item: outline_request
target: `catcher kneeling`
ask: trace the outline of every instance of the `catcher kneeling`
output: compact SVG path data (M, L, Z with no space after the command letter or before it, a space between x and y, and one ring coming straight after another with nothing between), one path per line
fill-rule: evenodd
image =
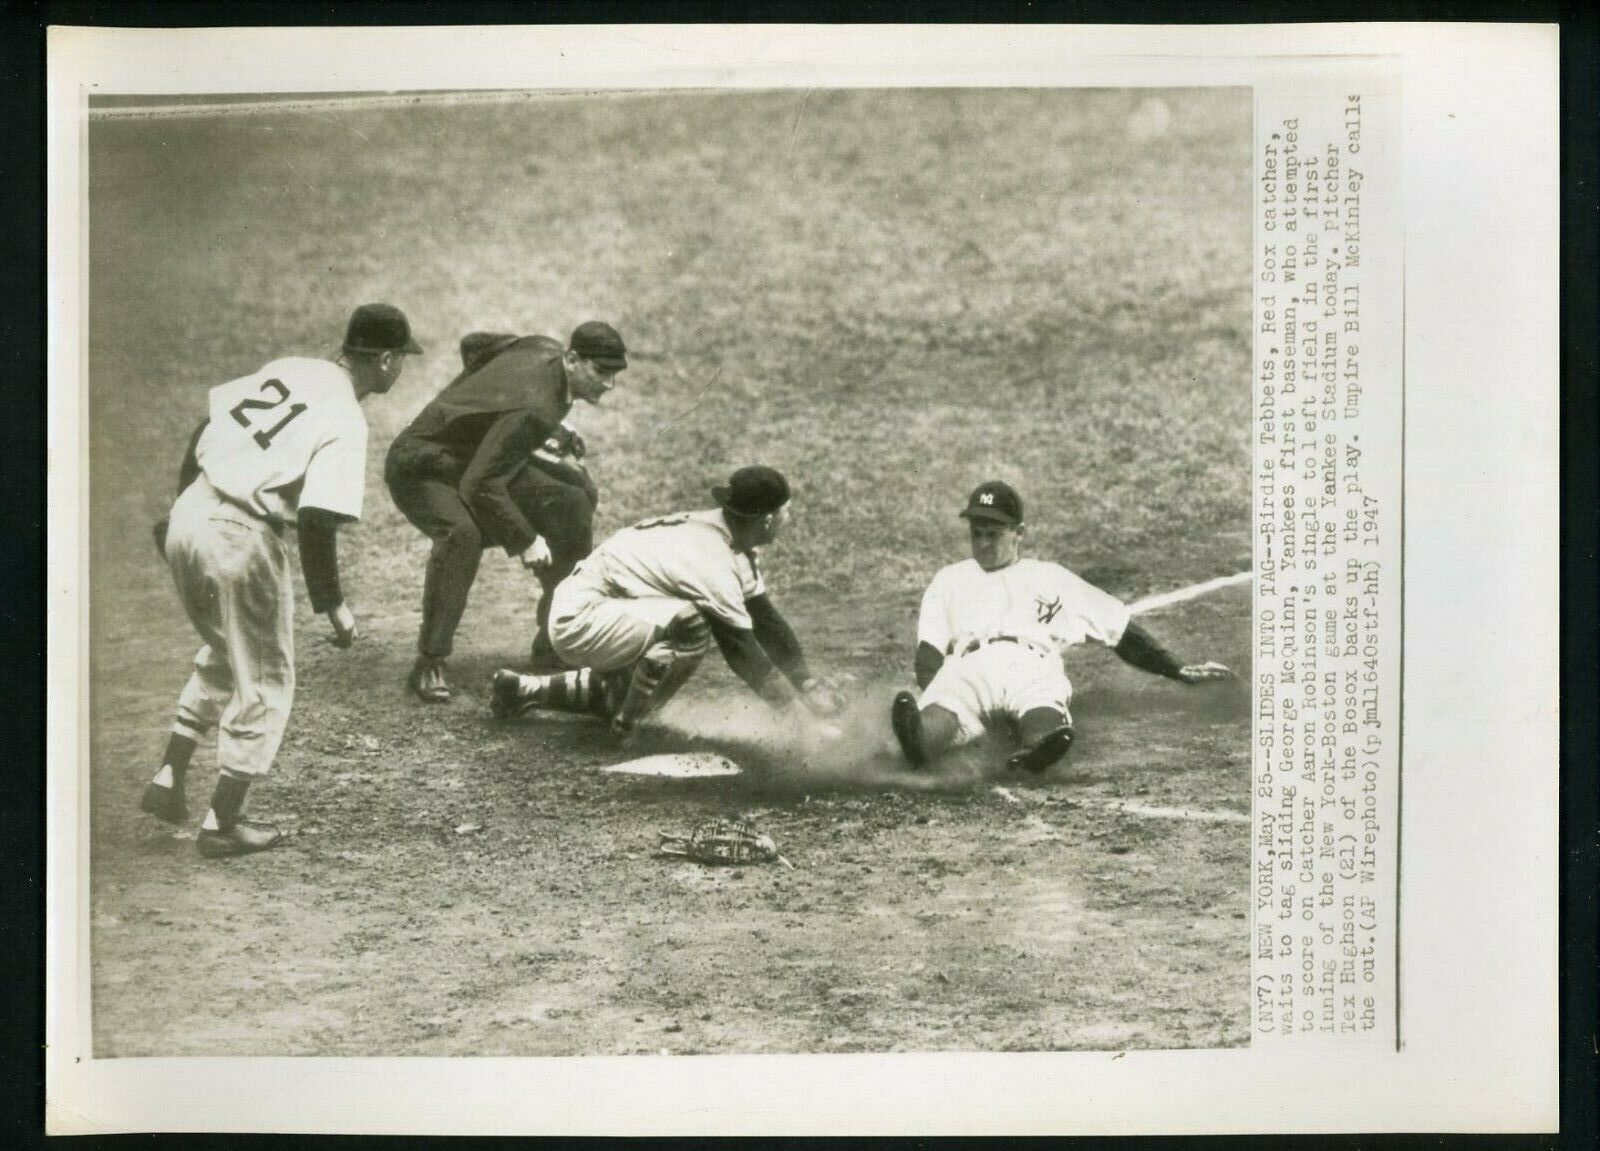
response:
M683 685L715 643L735 673L775 708L800 703L815 715L834 714L843 705L838 695L810 675L797 635L769 599L758 565L757 548L776 540L788 518L789 486L775 469L758 466L737 470L726 485L711 489L718 508L649 518L608 538L553 591L548 631L556 656L575 670L548 675L523 675L507 668L494 673L490 706L496 718L511 718L538 708L594 714L608 718L613 734L626 741L644 716L663 705Z
M968 521L972 558L943 568L931 582L922 601L914 666L922 700L905 690L894 697L890 720L903 754L918 768L950 747L973 740L995 725L1013 726L1022 747L1007 759L1007 767L1041 772L1065 755L1074 737L1069 708L1072 689L1061 660L1063 650L1091 639L1106 645L1133 666L1187 683L1232 678L1233 673L1220 663L1182 664L1131 619L1126 605L1057 564L1019 556L1024 525L1022 497L1007 483L989 480L973 491L961 516Z

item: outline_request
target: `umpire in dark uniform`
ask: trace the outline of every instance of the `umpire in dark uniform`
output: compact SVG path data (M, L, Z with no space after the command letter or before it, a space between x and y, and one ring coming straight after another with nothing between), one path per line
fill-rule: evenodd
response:
M541 534L529 555L535 561L529 564L543 588L536 612L536 629L531 658L533 671L564 669L564 665L555 654L547 631L552 591L593 548L593 517L598 505L598 491L585 466L586 445L577 431L564 421L530 456L530 466L516 473L508 487L514 502ZM506 333L475 332L463 337L460 347L464 370L471 373L519 340L545 340L554 355L564 351L559 341L549 337L520 337Z
M386 458L385 479L395 503L408 520L433 541L425 576L419 654L408 681L412 691L430 703L450 699L445 666L485 546L499 546L539 574L552 588L590 548L594 488L561 481L531 465L530 456L550 439L564 435L562 421L576 399L597 403L627 364L624 343L614 327L592 320L575 329L565 348L548 337L479 336L463 341L464 369L393 442ZM548 587L540 606L541 626L549 602ZM534 547L541 535L546 548Z

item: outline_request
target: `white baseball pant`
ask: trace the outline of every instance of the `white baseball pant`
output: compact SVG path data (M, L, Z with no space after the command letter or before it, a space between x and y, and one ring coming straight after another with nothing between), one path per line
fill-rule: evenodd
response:
M637 662L684 609L696 610L691 602L671 597L622 598L607 595L603 586L581 565L554 589L548 630L554 651L569 665L604 672L630 667Z
M204 642L194 659L194 670L179 698L174 731L199 741L212 727L218 727L218 766L242 775L262 776L271 768L286 728L294 694L293 603L291 565L281 529L222 498L202 474L179 497L172 510L166 545L168 563L179 596L191 621Z
M978 738L994 723L1015 720L1030 711L1043 708L1058 710L1069 724L1072 688L1059 655L1029 644L1010 642L989 642L966 654L948 657L920 697L920 707L938 706L955 714L959 724L958 745Z

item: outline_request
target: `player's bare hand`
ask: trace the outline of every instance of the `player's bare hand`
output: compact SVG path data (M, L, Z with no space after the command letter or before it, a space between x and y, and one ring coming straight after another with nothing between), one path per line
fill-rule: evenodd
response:
M326 613L334 634L331 639L333 645L342 649L351 647L361 634L354 613L347 604L341 602L338 606Z
M580 461L586 456L587 452L586 444L581 435L574 429L566 428L565 449L567 454Z
M1232 679L1236 678L1235 673L1225 665L1212 661L1186 665L1179 669L1179 678L1188 684Z
M553 562L553 557L546 540L542 536L537 538L519 557L524 568L537 576L542 576L548 572Z
M800 688L800 699L808 711L820 720L837 716L843 711L845 704L843 695L821 679L812 678L805 681Z

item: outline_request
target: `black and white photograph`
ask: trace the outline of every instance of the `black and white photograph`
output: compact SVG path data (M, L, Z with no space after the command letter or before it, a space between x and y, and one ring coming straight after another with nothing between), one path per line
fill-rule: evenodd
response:
M1470 922L1480 966L1554 919L1554 716L1542 501L1554 488L1553 322L1488 339L1515 299L1538 318L1556 233L1534 212L1515 251L1456 240L1506 223L1508 137L1527 154L1523 195L1554 184L1542 84L1551 41L1529 25L1429 39L1418 29L592 28L51 30L51 1130L659 1134L1024 1134L1439 1129L1438 1120L1538 1131L1548 1110L1551 968L1530 944L1472 1020L1452 1006L1481 986L1452 931ZM1495 587L1519 640L1494 693L1457 620ZM1506 850L1475 855L1445 835L1494 809ZM1474 534L1492 518L1529 538L1514 572ZM1530 392L1513 402L1494 386L1521 339ZM1458 94L1490 61L1507 77L1503 103ZM1498 763L1523 759L1514 803Z
M91 99L88 107L91 963L95 1055L582 1055L1208 1048L1247 1042L1249 653L1250 92L1229 89L656 91Z

